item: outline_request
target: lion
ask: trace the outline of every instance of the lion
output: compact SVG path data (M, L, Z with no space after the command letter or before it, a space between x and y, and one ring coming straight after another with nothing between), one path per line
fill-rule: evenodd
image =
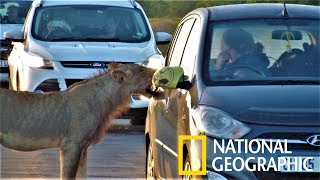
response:
M90 79L79 82L69 87L66 91L42 93L20 92L4 89L0 89L0 141L2 145L10 149L21 151L31 151L49 148L60 148L60 179L72 179L80 177L86 177L87 150L90 145L99 143L103 140L106 131L111 120L125 112L129 109L131 100L131 94L141 94L150 97L146 90L150 87L153 74L155 70L135 64L127 64L111 63L108 68L108 71Z

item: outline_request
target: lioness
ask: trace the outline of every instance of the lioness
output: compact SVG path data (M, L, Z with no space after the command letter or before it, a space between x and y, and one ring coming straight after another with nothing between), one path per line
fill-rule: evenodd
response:
M129 107L132 93L136 94L140 94L148 96L146 90L151 84L152 76L155 70L146 68L142 66L134 64L125 64L111 63L108 68L108 72L101 74L91 79L74 84L65 91L46 93L17 92L5 89L0 89L0 124L1 128L0 137L0 141L2 145L8 148L23 151L32 151L47 148L55 148L60 147L60 178L65 179L80 177L86 177L86 171L87 149L89 145L99 143L103 138L109 123L113 118L127 110Z

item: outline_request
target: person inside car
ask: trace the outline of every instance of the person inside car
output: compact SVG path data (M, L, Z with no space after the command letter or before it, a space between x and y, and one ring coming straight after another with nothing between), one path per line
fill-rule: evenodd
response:
M7 8L7 14L8 15L4 16L3 21L4 22L8 24L22 24L24 22L23 19L20 18L18 14L19 12L18 7L14 5L12 5Z
M107 38L115 38L116 34L117 24L115 19L113 19L115 18L110 16L106 18L104 26L102 27L103 29L103 36Z
M233 71L238 70L238 72L250 71L259 74L263 76L268 76L271 74L267 68L270 62L267 57L263 52L263 45L260 43L255 43L252 35L248 32L242 29L228 29L223 33L221 45L221 51L218 55L214 68L218 73L229 74Z
M48 22L47 26L48 32L45 38L48 39L65 38L71 35L72 33L70 25L68 24L66 19L65 17L61 15L54 16L52 20Z

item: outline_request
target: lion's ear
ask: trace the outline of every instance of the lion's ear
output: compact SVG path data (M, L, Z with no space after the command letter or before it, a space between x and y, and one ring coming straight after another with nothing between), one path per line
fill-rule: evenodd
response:
M131 78L133 74L131 70L129 69L128 69L125 71L127 78Z
M121 64L114 62L110 63L108 66L108 70L111 71L121 66Z
M117 81L121 83L125 81L127 77L127 76L124 72L119 70L116 70L111 72L112 77L116 79Z

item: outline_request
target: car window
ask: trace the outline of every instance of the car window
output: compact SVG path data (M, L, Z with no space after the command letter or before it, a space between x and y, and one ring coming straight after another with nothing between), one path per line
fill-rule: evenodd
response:
M209 34L206 43L206 48L204 68L205 72L205 78L211 81L240 82L248 83L248 81L257 81L296 80L319 80L320 71L319 50L319 21L315 20L301 20L289 19L287 20L277 19L263 20L245 20L220 22L210 23L208 27Z
M180 64L184 49L190 33L192 27L194 22L194 18L186 20L181 26L181 29L177 37L176 36L176 41L172 48L169 58L170 58L170 66L179 66Z
M192 76L194 68L195 63L195 59L197 52L194 48L199 46L198 45L200 36L200 27L199 19L198 19L195 21L190 34L187 42L185 48L182 59L181 64L181 66L184 70L185 75L186 75L190 78L192 78Z
M1 5L0 12L0 18L1 24L24 24L25 19L29 9L32 3L32 1L1 1L0 4Z
M181 28L181 24L180 26L178 25L175 31L171 41L169 45L168 49L166 53L166 60L165 64L167 67L170 63L171 56L174 48L175 42L176 44L176 40L178 36L178 33L179 35Z
M59 6L41 7L37 8L33 22L32 29L32 35L37 39L45 41L72 41L76 40L81 41L103 41L126 42L131 42L135 43L148 41L150 38L150 32L143 14L139 9L133 8L115 7L111 6L83 5L65 5L63 6Z

